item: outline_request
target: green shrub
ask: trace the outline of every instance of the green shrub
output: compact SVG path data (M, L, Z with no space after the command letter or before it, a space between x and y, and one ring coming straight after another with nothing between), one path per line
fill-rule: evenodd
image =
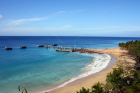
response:
M100 85L103 85L99 82L97 83L95 83L92 87L92 93L103 93L103 87Z
M85 93L89 93L89 89L85 89L83 86L82 89L81 88L79 92L77 90L77 93Z

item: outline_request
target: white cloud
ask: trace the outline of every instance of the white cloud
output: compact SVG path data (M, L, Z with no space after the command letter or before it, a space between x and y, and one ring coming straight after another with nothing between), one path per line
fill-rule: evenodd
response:
M71 27L71 25L67 25L62 27L60 28L66 28Z
M2 15L0 15L0 18L2 18Z
M86 11L88 9L84 9L75 11L73 12L76 12Z
M13 26L14 25L20 25L24 23L24 22L37 21L44 20L48 18L49 17L46 17L42 18L36 18L24 19L16 20L8 21L10 20L4 21L3 20L3 25Z
M114 26L110 27L104 27L94 28L90 28L93 29L108 29L119 28L121 26Z
M62 13L67 11L60 11L56 13Z
M56 14L63 13L67 11L60 11L55 13L53 14Z
M64 29L72 26L70 25L66 25L66 26L55 28L57 27L51 27L37 28L38 27L32 28L27 28L17 27L13 27L0 29L1 31L6 32L21 32L19 31L23 32L21 31L25 32L29 32L40 31L46 31L44 32L49 31L66 31L70 29Z

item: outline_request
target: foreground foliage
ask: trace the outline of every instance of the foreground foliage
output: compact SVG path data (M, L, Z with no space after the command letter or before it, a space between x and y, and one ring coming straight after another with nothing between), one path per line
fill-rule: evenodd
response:
M82 89L81 88L79 92L77 90L77 93L85 93L89 93L89 89L85 89L83 86Z
M26 88L21 85L19 86L18 87L19 91L22 91L22 93L27 93L27 92Z
M103 85L99 82L97 83L95 83L92 87L91 89L85 89L83 86L82 89L81 88L79 92L77 90L77 93L99 93L103 93L103 87L100 85Z

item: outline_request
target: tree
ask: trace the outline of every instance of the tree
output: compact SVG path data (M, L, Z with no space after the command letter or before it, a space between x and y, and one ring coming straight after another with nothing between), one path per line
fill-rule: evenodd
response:
M89 93L89 89L85 89L83 86L82 89L81 88L79 92L77 90L77 93L85 93Z
M92 87L92 93L103 93L103 87L100 85L103 85L99 82L97 83L95 83Z
M128 84L127 85L127 80L122 77L124 76L121 76L125 73L124 72L123 68L114 68L112 73L110 72L111 73L107 75L107 79L106 80L108 84L109 85L113 87L111 89L114 91L119 91L123 92L125 88Z

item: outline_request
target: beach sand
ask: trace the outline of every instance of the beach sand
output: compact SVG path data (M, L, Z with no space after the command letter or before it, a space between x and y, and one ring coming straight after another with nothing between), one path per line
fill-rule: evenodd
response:
M105 53L109 54L111 57L111 59L106 68L102 69L101 71L94 74L92 74L86 77L82 78L81 78L70 83L64 86L65 87L58 88L48 92L46 93L76 93L76 91L79 91L82 87L87 88L91 88L95 83L100 82L104 84L106 83L106 79L107 73L109 73L113 71L112 67L113 68L117 68L118 66L116 65L121 63L119 62L123 62L122 61L127 63L131 63L134 64L135 62L132 58L125 54L123 54L129 52L126 50L120 50L120 48L111 48L106 50L94 49L90 49L87 51L93 51Z

